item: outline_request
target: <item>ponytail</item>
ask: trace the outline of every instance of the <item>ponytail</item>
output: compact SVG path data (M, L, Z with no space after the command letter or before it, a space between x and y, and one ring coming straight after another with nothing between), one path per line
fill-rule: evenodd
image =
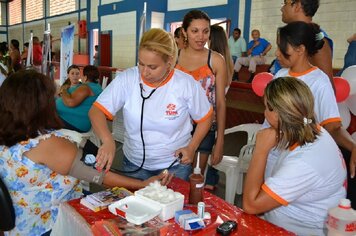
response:
M312 56L318 52L322 48L324 44L324 33L320 29L319 25L312 23L308 23L300 21L295 21L297 22L292 22L278 29L278 46L283 55L287 58L290 56L287 53L287 44L289 44L293 47L298 47L304 45L306 49L308 56Z
M315 38L314 51L313 49L311 53L310 51L310 55L312 55L316 54L318 50L319 50L323 47L324 43L324 39L325 35L322 30L321 32L320 26L314 23L309 23L310 26L313 30L315 34Z

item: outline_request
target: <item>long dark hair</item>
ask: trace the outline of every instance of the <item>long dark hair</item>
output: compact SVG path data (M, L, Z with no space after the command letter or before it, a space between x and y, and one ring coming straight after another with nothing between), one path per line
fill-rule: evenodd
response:
M224 57L226 65L227 71L228 80L230 81L230 78L232 78L233 70L232 66L230 66L230 65L232 58L229 49L227 36L225 31L224 28L218 25L212 25L210 28L210 41L209 48L219 53Z
M209 22L209 26L210 24L210 17L204 12L200 10L191 10L185 15L183 21L182 26L185 31L187 31L188 28L192 21L196 19L203 19Z
M55 86L52 80L46 76L32 69L25 69L12 74L6 79L0 88L0 145L11 146L19 142L24 141L30 138L34 138L47 132L47 130L61 128L62 124L56 112L56 108L54 96L55 92Z

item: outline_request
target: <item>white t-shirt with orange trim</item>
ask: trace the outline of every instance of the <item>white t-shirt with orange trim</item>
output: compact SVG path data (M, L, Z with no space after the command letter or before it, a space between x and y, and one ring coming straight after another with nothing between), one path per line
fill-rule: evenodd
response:
M178 149L187 146L191 139L192 123L192 119L198 123L212 115L213 111L211 106L200 84L189 75L179 70L173 70L168 77L144 103L143 122L143 134L145 145L146 154L145 161L143 168L147 170L155 170L167 168L175 159L174 153ZM105 113L110 120L118 110L123 109L125 132L123 150L125 155L129 161L140 167L143 159L143 148L140 129L141 117L141 109L143 100L141 97L141 83L143 88L142 95L146 98L154 88L140 78L138 67L133 67L119 73L116 77L100 95L94 105Z
M312 92L314 99L314 110L316 115L316 119L319 124L323 126L328 123L337 121L341 121L341 119L336 100L335 94L329 79L327 75L317 67L312 67L311 69L305 72L301 73L294 73L290 72L288 68L284 68L278 71L274 78L289 76L295 77L301 80L306 83Z
M291 76L299 79L306 83L312 92L314 99L314 110L316 118L316 122L323 126L324 125L333 122L341 121L340 115L337 104L333 89L329 79L327 75L317 67L312 67L312 68L302 73L294 73L290 72L288 68L284 68L280 69L274 77L274 79L281 77ZM266 166L273 166L276 158L280 153L276 150L272 150L268 158ZM263 128L270 127L266 119L262 127ZM265 176L270 173L266 172Z
M284 154L279 156L275 163L268 172L272 174L266 177L265 182L262 188L266 193L283 205L270 211L265 214L265 219L286 229L301 235L324 235L326 217L328 209L337 206L339 199L346 197L346 167L341 152L333 139L325 129L321 127L321 132L316 141L302 146L297 146L292 150L287 150Z

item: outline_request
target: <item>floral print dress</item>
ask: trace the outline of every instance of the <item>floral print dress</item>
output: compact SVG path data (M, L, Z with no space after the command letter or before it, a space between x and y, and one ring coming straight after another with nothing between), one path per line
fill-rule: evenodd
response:
M27 140L26 142L22 142L10 147L0 146L0 176L5 183L11 195L16 215L16 223L15 228L7 233L7 235L41 235L51 229L56 219L58 212L58 207L61 202L80 197L82 193L82 189L79 180L70 176L64 176L56 173L44 165L36 163L26 157L25 153L38 145L40 140L48 138L52 135L67 138L58 131L51 131L44 135L41 135L36 138Z

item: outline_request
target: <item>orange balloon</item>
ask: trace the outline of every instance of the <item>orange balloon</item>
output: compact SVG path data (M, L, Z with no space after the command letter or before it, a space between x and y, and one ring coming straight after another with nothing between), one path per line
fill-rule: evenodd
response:
M273 79L273 75L271 73L265 72L261 72L263 73L257 73L259 74L255 75L252 81L252 89L255 93L255 94L259 96L263 96L264 95L264 91L268 83Z

